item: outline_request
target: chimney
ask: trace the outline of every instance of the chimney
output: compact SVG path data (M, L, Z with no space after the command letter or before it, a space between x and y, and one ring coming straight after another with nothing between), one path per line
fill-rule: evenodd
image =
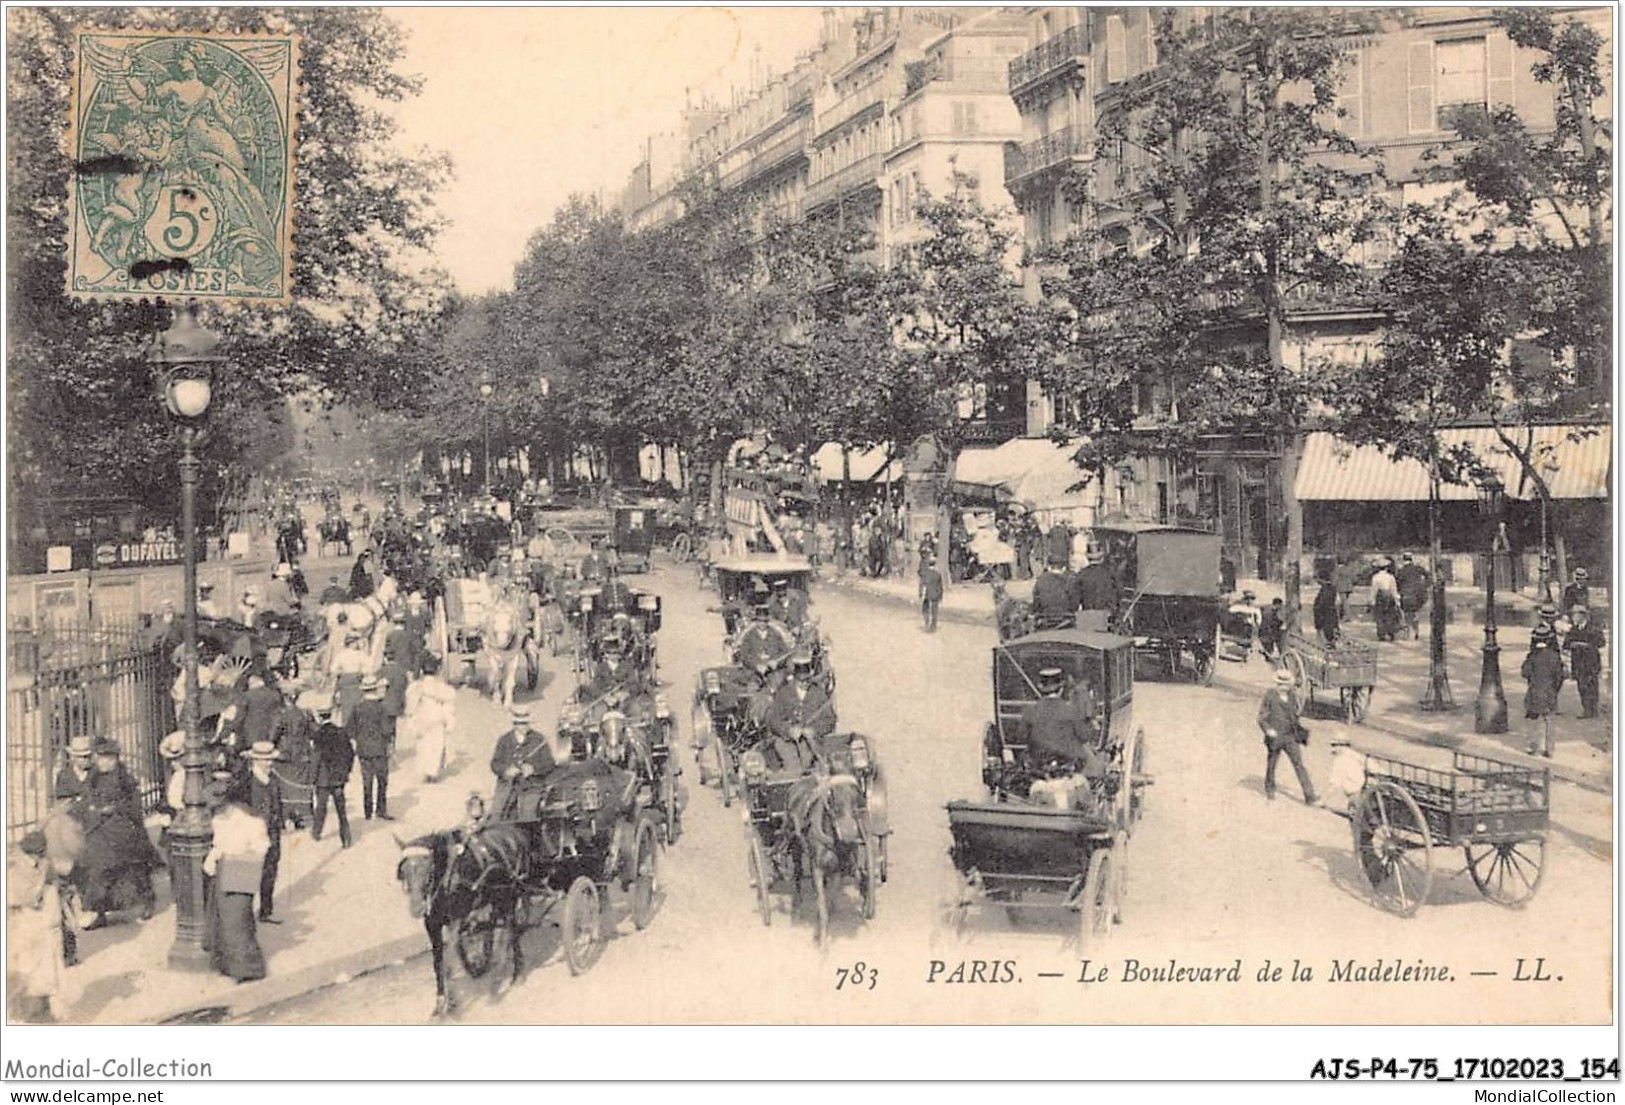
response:
M838 26L836 9L832 7L824 7L822 11L822 30L820 38L821 45L828 45L834 43L838 35Z

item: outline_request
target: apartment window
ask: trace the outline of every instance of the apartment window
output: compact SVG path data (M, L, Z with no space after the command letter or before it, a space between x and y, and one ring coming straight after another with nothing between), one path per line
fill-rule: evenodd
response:
M1339 115L1339 125L1344 134L1354 137L1363 135L1363 104L1365 77L1365 50L1357 48L1351 51L1346 58L1346 68L1337 96L1336 105Z
M1107 17L1106 26L1106 79L1109 84L1123 80L1129 75L1127 69L1127 38L1123 16L1113 15Z
M978 133L977 103L973 101L953 101L952 106L952 132L956 135L973 135Z
M1438 124L1440 130L1448 127L1456 114L1463 108L1482 108L1488 104L1488 80L1486 40L1482 37L1438 42L1435 47Z

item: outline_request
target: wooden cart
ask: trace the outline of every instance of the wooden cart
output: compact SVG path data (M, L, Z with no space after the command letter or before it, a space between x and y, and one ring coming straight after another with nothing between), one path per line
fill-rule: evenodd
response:
M1435 850L1463 848L1467 872L1484 897L1505 907L1522 908L1537 892L1544 868L1546 831L1549 823L1550 771L1524 768L1490 758L1455 752L1450 769L1436 769L1384 757L1366 756L1365 783L1350 807L1354 853L1379 905L1401 916L1412 916L1427 899L1434 880Z
M1337 690L1346 719L1351 723L1361 723L1367 715L1376 682L1377 660L1375 648L1346 640L1330 648L1315 640L1289 632L1284 638L1282 650L1284 667L1294 676L1297 687L1312 704L1316 687Z

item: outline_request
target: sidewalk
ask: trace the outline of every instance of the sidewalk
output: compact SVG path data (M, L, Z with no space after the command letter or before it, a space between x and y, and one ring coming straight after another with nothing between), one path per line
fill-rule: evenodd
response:
M404 840L459 822L470 789L489 790L488 752L507 720L502 711L470 689L461 689L457 699L457 725L449 741L447 774L436 784L424 784L411 769L412 747L398 748L390 782L389 807L395 821L362 821L359 772L353 773L345 797L355 845L343 851L331 810L320 842L305 831L285 830L275 900L280 925L259 925L258 936L267 959L267 978L240 984L211 970L195 973L171 969L166 962L176 927L166 876L158 877L161 909L145 924L129 922L79 934L80 965L70 970L83 990L64 1019L71 1023L130 1024L217 1020L258 1008L414 955L428 947L421 922L411 917L395 879L397 848L394 837Z
M1581 720L1575 684L1566 681L1560 700L1561 715L1554 720L1554 759L1526 756L1527 738L1522 710L1524 683L1518 671L1528 648L1535 603L1524 596L1510 596L1508 603L1516 613L1513 622L1503 621L1498 631L1502 680L1508 702L1509 732L1484 736L1473 732L1474 708L1482 662L1482 592L1477 609L1469 607L1470 590L1460 588L1451 605L1456 614L1447 637L1446 662L1457 709L1441 713L1423 711L1418 703L1428 684L1428 648L1425 611L1422 640L1376 644L1370 614L1354 606L1347 631L1355 639L1379 649L1378 682L1364 727L1417 743L1488 756L1529 767L1549 767L1555 777L1599 793L1612 793L1611 718L1611 648L1605 655L1598 720ZM851 573L844 576L824 575L822 584L917 609L916 585L908 577L873 579ZM940 613L943 620L989 625L994 617L991 587L959 584L947 590ZM1219 662L1214 684L1236 693L1259 696L1271 680L1271 667L1255 653L1248 663ZM1278 588L1242 580L1266 605ZM1011 596L1025 598L1030 592L1030 582L1010 584ZM1336 707L1336 695L1319 692L1318 703ZM1303 597L1306 606L1314 600L1312 590ZM1504 619L1506 611L1498 600L1497 607Z

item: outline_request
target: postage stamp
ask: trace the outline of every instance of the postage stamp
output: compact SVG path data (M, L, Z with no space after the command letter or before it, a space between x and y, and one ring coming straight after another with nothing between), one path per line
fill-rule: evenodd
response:
M165 295L264 302L286 300L291 288L297 38L282 36L83 30L77 36L71 100L70 147L74 161L69 197L67 292L74 296L138 298Z

